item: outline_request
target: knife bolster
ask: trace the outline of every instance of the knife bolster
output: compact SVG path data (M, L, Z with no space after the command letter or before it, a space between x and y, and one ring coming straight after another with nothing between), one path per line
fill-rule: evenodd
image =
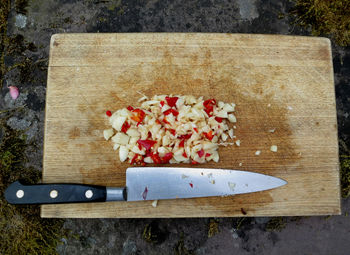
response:
M107 187L106 190L106 201L126 201L127 199L127 195L126 188L124 187L120 188L112 187Z

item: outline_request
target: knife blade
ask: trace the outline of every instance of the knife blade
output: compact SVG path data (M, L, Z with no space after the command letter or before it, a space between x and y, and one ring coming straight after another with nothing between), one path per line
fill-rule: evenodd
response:
M120 201L133 201L152 200L220 196L225 196L255 192L273 189L287 184L287 182L279 178L258 173L238 170L215 169L201 168L180 168L158 167L133 167L126 170L126 187L108 187L92 185L61 183L63 184L46 184L24 185L18 181L11 184L5 191L5 197L8 202L12 204L49 204L68 203L91 202Z

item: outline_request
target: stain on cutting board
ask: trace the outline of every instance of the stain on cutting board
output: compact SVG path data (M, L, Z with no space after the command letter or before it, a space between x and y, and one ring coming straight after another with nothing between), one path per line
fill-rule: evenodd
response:
M275 96L273 92L267 93L264 84L275 77L267 77L262 73L254 74L251 79L251 84L247 87L242 88L235 80L237 74L223 65L212 65L210 50L207 50L203 57L196 54L191 55L189 59L191 66L178 66L173 63L173 58L169 51L165 49L161 62L153 65L148 74L144 73L143 63L122 73L112 86L116 86L122 91L126 91L131 99L126 100L114 91L110 91L110 96L118 102L118 107L107 109L113 111L129 105L138 106L137 99L141 97L136 91L151 97L158 94L176 94L202 96L209 98L213 97L218 100L237 103L236 114L237 120L235 134L241 141L241 146L219 147L220 162L203 164L195 167L238 169L253 171L272 175L287 166L295 164L300 158L291 138L291 132L287 118L288 110L286 106L281 107L273 98ZM131 166L127 163L120 163L118 153L112 153L107 159L111 167L80 169L83 183L121 186L125 185L125 169ZM254 202L254 206L244 206L249 215L257 207L265 206L273 201L268 191L240 196L219 198L197 198L192 201L198 206L202 205L206 207L219 208L218 203L224 205L223 213L232 213L229 204L234 203L242 203L241 197ZM102 137L101 122L93 120L96 113L90 110L89 121L89 130L99 130ZM94 151L98 151L98 142L86 144ZM270 152L270 145L278 145L278 153ZM108 150L113 151L112 142L102 140L100 146L104 143L110 144ZM262 151L261 156L255 156L256 149ZM199 72L206 75L201 75L201 79L193 75ZM179 164L178 166L188 167L190 164ZM109 124L105 123L104 129L110 128ZM275 70L275 75L279 76L279 70ZM143 86L147 77L147 86ZM80 106L84 111L87 106ZM272 133L268 130L276 130ZM179 202L173 201L174 205ZM234 210L238 210L235 206Z

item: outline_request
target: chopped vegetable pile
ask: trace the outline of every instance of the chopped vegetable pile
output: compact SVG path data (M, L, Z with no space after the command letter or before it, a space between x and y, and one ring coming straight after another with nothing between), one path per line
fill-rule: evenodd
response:
M130 164L143 165L150 163L160 164L165 163L190 163L194 164L203 163L213 160L215 162L219 162L218 146L236 145L239 146L239 140L235 140L234 131L227 123L236 123L236 118L233 113L235 109L235 103L230 103L218 102L214 99L209 99L205 100L201 97L197 98L193 96L176 96L156 95L150 100L146 97L142 97L138 102L142 102L141 107L135 107L129 106L115 112L107 111L106 114L112 127L111 129L104 130L104 138L107 140L111 139L114 144L114 150L119 150L119 157L121 162L128 160ZM232 142L227 142L228 139L232 139Z

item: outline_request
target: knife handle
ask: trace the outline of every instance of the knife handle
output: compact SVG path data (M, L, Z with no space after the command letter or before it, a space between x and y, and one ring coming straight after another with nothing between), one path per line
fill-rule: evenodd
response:
M91 185L75 184L47 184L25 185L21 184L18 180L9 186L6 190L5 195L6 200L11 204L50 204L67 203L90 202L102 202L106 201L106 187L100 186Z

